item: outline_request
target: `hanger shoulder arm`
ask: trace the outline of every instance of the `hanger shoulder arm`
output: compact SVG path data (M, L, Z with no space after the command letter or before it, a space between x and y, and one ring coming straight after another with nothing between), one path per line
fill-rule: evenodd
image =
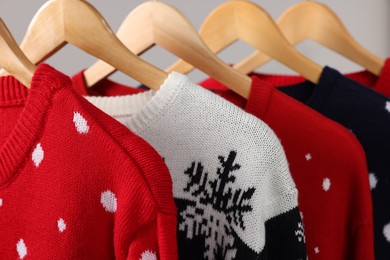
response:
M21 50L13 37L2 20L0 18L0 63L3 68L17 79L24 85L29 88L35 70L35 66L31 63Z

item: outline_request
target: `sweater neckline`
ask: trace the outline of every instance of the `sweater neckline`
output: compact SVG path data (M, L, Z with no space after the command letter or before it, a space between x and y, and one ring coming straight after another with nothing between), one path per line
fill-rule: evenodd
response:
M124 117L124 124L129 128L136 133L140 133L150 126L155 120L159 119L164 115L166 110L171 106L183 88L185 84L189 79L188 77L174 71L168 75L158 91L151 90L135 94L122 96L101 97L99 96L85 96L86 99L103 111L115 118L119 118Z
M1 144L0 153L0 189L9 184L17 175L23 162L30 159L32 164L32 150L37 144L37 139L40 138L40 131L44 125L44 119L52 102L52 97L56 90L60 88L69 79L64 75L58 72L47 64L40 64L36 69L31 83L31 87L29 90L19 82L13 76L8 76L0 77L0 107L5 108L11 106L24 105L15 125L9 134L4 143Z
M276 87L284 93L294 98L317 111L321 112L326 105L328 100L342 75L337 71L327 66L325 66L321 74L319 81L317 85L309 81L305 81L298 84Z
M245 111L256 116L261 119L265 118L268 111L268 109L271 99L273 88L270 84L259 79L256 76L252 76L252 83L251 87L250 94L246 103L245 107Z

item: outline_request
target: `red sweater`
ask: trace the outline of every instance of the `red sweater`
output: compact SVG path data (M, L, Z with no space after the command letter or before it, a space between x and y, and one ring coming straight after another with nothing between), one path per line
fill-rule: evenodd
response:
M264 121L273 129L280 139L285 150L293 178L299 191L299 206L301 210L305 229L307 252L310 259L336 260L341 259L374 259L372 211L371 197L367 175L368 175L365 156L360 145L353 135L339 125L329 120L298 102L253 77L253 86L248 102L232 92L228 91L222 92L221 95ZM100 89L111 90L116 89L117 93L111 94L125 94L126 90L128 94L136 93L144 90L127 88L108 80L104 80L92 88L95 92ZM82 73L78 73L73 79L74 86L83 94L87 94ZM217 85L216 81L209 81L210 85Z
M70 79L49 66L39 65L32 80L31 90L26 89L11 76L0 78L0 117L2 122L0 130L0 218L0 259L157 259L177 259L176 236L176 213L172 193L172 185L169 173L161 157L144 141L119 123L94 107L72 89Z

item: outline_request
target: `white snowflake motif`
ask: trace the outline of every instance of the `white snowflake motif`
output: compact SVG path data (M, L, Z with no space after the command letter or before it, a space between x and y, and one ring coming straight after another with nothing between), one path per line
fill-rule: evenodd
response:
M182 191L192 196L192 203L186 205L186 207L180 210L179 221L179 231L186 233L187 239L192 239L196 237L203 237L205 240L205 247L203 253L203 258L208 259L212 259L221 258L227 260L235 259L238 249L234 246L236 238L232 225L235 224L244 231L245 229L244 215L252 211L251 199L255 191L255 187L248 187L245 189L235 189L234 185L236 178L235 174L242 166L235 162L237 153L231 150L228 156L218 156L220 166L215 171L215 175L211 174L204 166L201 162L194 161L184 172L188 177L188 183Z
M117 199L114 193L109 190L108 190L101 193L101 197L100 201L102 205L106 211L111 213L115 213L117 209Z
M40 143L38 143L34 150L32 154L32 161L33 161L35 166L38 168L44 158L44 152Z
M385 108L389 113L390 111L390 101L387 101L386 104Z
M27 254L27 248L23 239L20 239L16 245L16 249L19 256L19 259L23 259Z
M87 120L78 112L74 112L73 122L74 122L77 132L81 134L87 134L89 132L89 128Z
M3 205L3 200L4 199L0 198L0 207L4 206Z
M308 161L312 159L312 155L309 153L308 152L305 156L306 160Z
M326 192L330 189L331 183L329 178L325 178L323 181L322 186L324 191L326 191Z
M370 188L372 191L375 187L376 189L376 186L378 182L378 180L375 174L374 173L370 173L369 176L369 180Z
M185 211L181 211L180 214L184 221L179 224L179 230L187 232L187 238L192 239L196 236L205 235L205 245L209 245L204 254L205 259L214 259L216 251L220 248L224 248L226 253L223 259L230 260L235 258L237 251L233 246L235 239L233 235L229 233L229 224L224 214L214 210L202 204L198 204L197 207L188 206ZM195 214L197 210L203 211L203 215ZM203 224L205 220L214 220L205 225ZM188 217L193 216L195 217Z
M66 228L66 224L64 220L61 218L57 221L57 225L60 232L62 233L64 232Z
M302 222L298 222L298 228L295 232L295 236L296 236L299 242L301 242L305 243L305 240L304 227Z
M316 253L317 255L320 251L318 246L314 248L315 255Z
M141 258L138 259L140 260L157 260L157 258L156 253L152 252L153 251L146 250L146 251L142 253Z

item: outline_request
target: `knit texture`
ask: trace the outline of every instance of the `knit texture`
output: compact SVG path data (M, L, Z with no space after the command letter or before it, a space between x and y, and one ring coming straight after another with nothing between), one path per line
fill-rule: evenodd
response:
M0 156L0 259L177 259L176 234L176 210L172 194L172 182L167 168L160 156L150 145L111 118L94 107L73 90L70 79L47 65L43 64L36 69L30 91L10 76L0 78L0 114L1 122L0 139L1 145Z
M376 259L390 259L390 163L389 159L390 149L390 100L382 95L358 83L343 76L333 69L326 67L321 76L319 84L316 86L309 82L305 82L298 84L278 88L282 91L316 110L327 117L338 122L354 133L362 145L366 154L369 171L369 179L373 201L374 219L375 253ZM284 85L289 84L289 79L284 77L279 77L278 81Z
M178 235L179 255L181 259L306 259L304 231L297 205L297 191L290 175L284 152L278 140L267 125L228 102L191 82L186 76L173 72L157 92L150 91L134 95L118 97L87 97L93 104L112 115L146 140L162 155L172 175L175 201L179 211L178 218ZM74 83L84 81L75 79Z
M360 144L352 134L341 126L335 123L316 112L275 89L269 84L256 77L252 77L252 86L248 101L231 91L220 91L227 88L211 78L201 83L205 87L218 90L220 95L261 119L270 126L281 140L290 166L291 173L299 191L299 206L303 215L303 222L305 226L307 252L310 259L374 259L372 209L371 197L368 183L366 162L364 153ZM296 78L291 76L290 80Z
M381 94L387 97L390 97L390 58L387 58L381 72L379 76L377 76L366 70L361 71L357 72L349 73L344 74L344 76L372 89ZM254 73L250 74L274 86L280 86L288 84L289 85L294 84L301 83L306 81L304 77L295 75L270 74L258 73ZM228 90L227 87L213 81L206 80L200 84L213 91ZM112 85L108 88L105 88L105 91L121 91L122 94L128 93L129 88L125 89L124 86L117 84L119 85ZM99 93L104 93L100 86L95 89L99 91Z

